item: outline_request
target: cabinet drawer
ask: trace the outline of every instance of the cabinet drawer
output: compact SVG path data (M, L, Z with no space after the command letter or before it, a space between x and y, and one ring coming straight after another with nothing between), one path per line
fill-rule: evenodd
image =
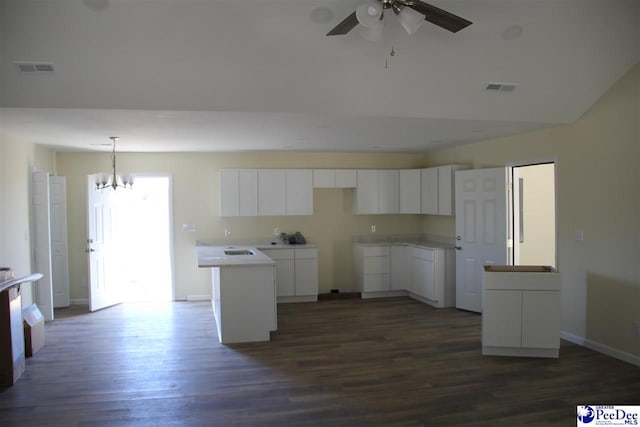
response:
M364 274L372 274L389 273L390 269L390 261L389 257L372 257L368 256L364 258Z
M268 250L262 250L262 252L270 258L274 260L294 259L294 249L270 249Z
M318 256L318 252L317 248L306 248L304 249L295 249L295 258L298 259L310 259L317 258Z
M364 279L364 292L381 291L387 291L390 289L389 274L365 274Z
M364 250L364 255L365 257L372 256L389 256L390 252L389 247L387 246L375 246L371 247L365 247Z

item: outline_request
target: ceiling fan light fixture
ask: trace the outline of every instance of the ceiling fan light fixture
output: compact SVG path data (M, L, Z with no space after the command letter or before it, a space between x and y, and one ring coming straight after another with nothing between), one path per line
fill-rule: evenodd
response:
M410 7L403 7L397 15L400 23L407 33L410 35L414 34L422 25L425 21L425 15L422 14L415 10Z
M369 28L376 27L374 26L379 25L382 14L383 9L381 4L374 0L372 1L368 1L359 5L356 10L356 17L359 23L363 26Z
M378 42L382 39L384 26L380 20L378 25L370 27L364 27L360 30L360 34L362 38L368 41L373 42Z

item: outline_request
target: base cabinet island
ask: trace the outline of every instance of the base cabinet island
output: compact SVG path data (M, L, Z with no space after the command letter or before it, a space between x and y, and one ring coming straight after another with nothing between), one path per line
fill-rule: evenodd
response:
M271 331L277 330L277 315L275 273L275 262L255 248L240 246L197 246L198 266L211 269L212 277L212 305L220 342L225 344L230 343L269 341Z

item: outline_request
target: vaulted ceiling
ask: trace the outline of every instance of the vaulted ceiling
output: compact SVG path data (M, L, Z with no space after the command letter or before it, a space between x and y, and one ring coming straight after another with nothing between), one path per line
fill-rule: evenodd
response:
M415 34L408 36L391 13L385 14L383 40L373 43L362 38L358 27L346 35L327 37L326 33L356 8L363 0L0 0L0 106L2 131L33 142L71 150L97 150L112 135L121 136L120 151L224 151L247 150L377 151L426 151L433 148L507 135L576 120L619 78L640 59L640 0L437 0L428 2L472 21L472 25L454 34L427 22ZM52 73L20 73L18 62L54 64ZM489 81L516 84L514 91L486 91Z

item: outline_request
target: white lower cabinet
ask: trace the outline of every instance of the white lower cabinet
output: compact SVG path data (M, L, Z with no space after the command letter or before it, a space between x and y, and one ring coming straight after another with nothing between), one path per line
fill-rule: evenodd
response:
M318 293L318 268L317 261L318 255L317 248L301 248L297 249L285 248L280 249L262 249L261 251L276 262L276 285L278 302L293 302L316 301Z
M354 245L354 259L355 283L356 289L361 293L363 298L375 297L377 292L385 292L390 290L390 252L389 247L383 246L377 246L357 245Z
M426 247L413 245L401 244L388 245L354 244L354 273L356 289L361 292L363 298L386 297L390 296L407 295L436 307L449 307L455 304L455 274L453 253L452 249Z
M526 271L541 268L533 266L506 266L491 266L492 271L483 273L482 351L483 355L519 356L534 357L558 357L560 342L560 275L555 271Z
M313 297L314 300L317 300L318 288L318 253L316 248L306 248L302 249L295 249L295 295L305 297Z
M396 246L391 246L390 261L391 261L390 266L390 290L403 290L410 289L411 285L411 247L404 245L400 245Z

